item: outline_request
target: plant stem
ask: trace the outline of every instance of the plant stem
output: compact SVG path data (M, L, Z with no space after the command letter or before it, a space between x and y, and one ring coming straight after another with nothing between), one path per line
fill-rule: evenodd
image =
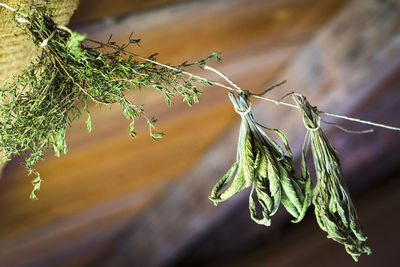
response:
M123 50L116 46L109 44L107 44L88 38L86 40L100 45L106 47L111 48L122 53L133 56L146 61L162 67L182 73L190 77L193 77L199 80L205 81L206 82L210 82L214 85L233 91L241 92L236 89L217 82L211 81L207 79L191 73L186 71L181 70L168 65L163 64L158 62L141 56L128 51Z
M111 48L124 54L136 57L143 60L165 68L179 72L202 81L208 82L213 85L221 87L231 91L235 91L239 93L243 91L242 89L232 82L224 75L215 69L208 66L204 66L205 69L210 70L216 73L223 78L232 85L232 87L216 82L207 79L189 72L178 69L168 65L164 64L158 62L141 56L124 50L116 46L109 44L107 44L88 38L86 40L100 45L106 47ZM339 118L360 123L388 129L398 131L400 131L400 128L383 124L373 122L345 116L332 113L324 111L319 111L320 114L324 114L328 116ZM263 97L259 95L251 94L254 97L280 105L283 105L298 109L298 106L284 102L274 100L269 98ZM28 16L25 14L21 13L5 4L0 2L0 6L6 8L23 16ZM71 33L71 30L65 26L57 25L58 29Z

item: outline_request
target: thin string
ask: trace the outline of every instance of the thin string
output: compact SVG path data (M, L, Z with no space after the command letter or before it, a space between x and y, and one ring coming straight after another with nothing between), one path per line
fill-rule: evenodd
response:
M204 68L204 69L209 70L215 73L224 79L239 92L242 92L243 90L228 78L228 77L217 70L209 66L205 65Z
M207 79L197 75L184 71L181 70L168 65L163 64L158 62L127 51L121 49L117 46L109 44L107 44L88 38L84 39L102 46L111 48L124 54L133 56L143 60L165 68L179 72L191 77L207 82L209 82L213 85L215 85L229 90L238 92L237 89L233 88L217 82L211 81Z
M271 102L272 102L278 105L283 105L294 108L299 109L299 107L295 105L288 103L280 101L275 100L268 98L253 94L251 95L255 98L256 98Z
M272 86L271 86L262 92L256 95L261 96L274 89L275 88L280 86L286 83L287 81L288 80L284 80L279 83Z
M329 116L347 120L357 122L363 124L371 125L374 126L388 129L398 131L400 131L400 128L383 124L373 122L356 118L336 114L324 111L318 110L319 113L322 114ZM275 100L260 96L256 95L252 95L254 98L258 98L267 101L272 102L278 105L283 105L298 109L299 109L299 107L295 105L284 102L277 101Z
M318 131L321 127L321 119L318 115L317 126L314 128L313 128L307 125L307 123L306 123L303 115L303 123L306 128L310 131L314 132Z
M248 114L251 110L251 101L250 103L246 110L244 111L238 110L235 106L235 110L239 115L244 116Z
M318 131L321 127L321 118L318 113L319 112L316 112L317 118L316 126L314 127L310 127L306 122L304 114L303 113L302 120L304 125L309 131L314 132ZM291 92L293 93L289 93L280 98L279 101L289 96L292 96L294 100L298 107L302 106L301 105L298 100L298 99L293 96L297 96L301 98L304 98L304 96L299 93L295 92Z
M184 71L178 69L158 62L141 56L121 49L117 46L109 44L105 44L88 38L86 40L103 46L111 48L127 55L133 56L156 65L164 67L168 69L180 72L186 75L197 79L203 81L211 83L212 85L221 87L231 91L242 92L239 86L239 91L234 84L232 87L217 82L211 81L200 76ZM400 131L400 128L378 123L373 122L345 116L323 111L319 111L320 114L324 114L328 116L339 118L360 123L388 129L398 131ZM277 101L272 99L253 94L250 95L256 98L261 99L267 101L272 102L278 105L284 105L290 107L299 109L299 107L295 105L284 102ZM19 12L12 8L7 5L0 2L0 6L6 8L23 16L27 17L27 15ZM66 27L62 27L56 26L61 30L71 33L71 31ZM224 79L226 80L231 82L228 78ZM212 68L207 66L210 71ZM224 74L222 77L226 77Z
M329 112L321 111L318 112L329 116L343 119L360 123L374 126L388 129L398 131L400 131L400 128L383 124L373 122L359 119L357 118L348 117L343 115L334 114Z
M321 119L325 124L328 124L333 126L345 132L353 134L364 134L374 132L374 130L372 128L364 130L351 130L344 127L336 123L331 122Z
M204 69L209 70L215 73L224 79L231 85L239 92L243 92L243 90L233 82L225 75L223 74L219 71L209 66L205 65L204 68ZM251 111L252 103L250 102L246 110L244 111L239 110L235 104L235 110L239 115L244 116L248 114ZM231 101L234 97L232 93L229 93L229 97L231 98Z
M16 20L20 23L29 23L29 21L21 17L20 16L27 17L29 16L25 14L20 12L13 8L5 4L0 2L0 6L4 6L3 7L12 11L18 14L19 15L18 18L16 15Z
M3 7L10 10L14 12L17 12L17 10L16 10L13 8L12 8L9 6L3 3L0 3L0 6L4 6Z

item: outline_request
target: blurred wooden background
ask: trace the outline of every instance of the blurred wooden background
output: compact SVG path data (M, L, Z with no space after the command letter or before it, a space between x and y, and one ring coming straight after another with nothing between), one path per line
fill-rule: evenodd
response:
M144 103L147 112L159 119L158 127L168 135L157 144L148 135L144 120L138 124L138 136L134 141L128 136L127 123L117 106L111 110L91 106L94 128L91 134L86 133L84 119L75 123L68 133L69 154L58 159L49 154L46 161L39 163L39 170L45 179L39 201L33 202L28 199L31 188L30 179L16 159L6 166L0 184L0 266L350 266L355 265L342 246L328 239L318 227L311 210L302 223L291 225L289 216L282 209L273 217L272 226L267 228L254 224L249 217L247 204L248 191L215 208L207 198L212 187L230 166L235 157L239 117L233 110L226 91L217 87L201 88L203 93L198 104L190 109L177 97L170 109L166 106L162 97L150 89L132 95L138 103ZM400 126L400 3L395 0L323 0L200 0L194 1L172 0L132 1L124 0L104 1L82 0L70 24L74 30L87 33L92 39L107 40L111 33L116 42L125 42L131 32L143 41L141 47L132 48L133 52L146 56L159 51L159 62L178 64L186 60L196 60L217 51L223 52L223 63L214 65L244 89L258 92L286 78L288 83L268 95L275 98L294 90L303 93L322 110ZM327 133L342 157L344 172L373 252L372 256L362 256L357 266L397 266L397 241L400 237L397 225L400 202L400 133L375 128L375 133L366 135L351 135L326 125ZM284 130L297 156L305 133L298 113L288 108L256 100L253 110L256 119L265 125ZM362 125L336 121L349 128L364 129ZM201 75L218 80L214 74L196 71Z

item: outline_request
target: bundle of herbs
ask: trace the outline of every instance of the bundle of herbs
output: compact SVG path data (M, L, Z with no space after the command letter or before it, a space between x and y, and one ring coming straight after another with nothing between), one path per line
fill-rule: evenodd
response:
M220 180L213 189L210 198L216 206L219 202L224 201L246 188L252 186L249 198L249 206L251 218L258 223L268 226L272 223L270 217L276 212L281 202L289 213L296 218L293 222L299 222L303 218L308 207L311 203L312 189L312 185L310 177L304 163L302 177L296 176L295 169L293 163L292 154L285 135L280 131L276 129L268 129L273 131L280 136L288 154L287 156L281 147L269 137L265 133L255 121L250 109L251 105L248 92L242 92L236 98L231 92L229 96L237 113L241 115L242 121L240 127L237 149L237 160L230 169ZM255 191L258 202L262 210L260 216L257 211L257 206L253 198L253 191ZM229 187L222 193L219 192L233 179ZM300 185L305 185L302 190Z
M13 12L13 19L34 43L41 53L21 74L6 81L0 91L0 152L7 153L2 161L8 161L13 156L22 154L26 157L24 163L30 174L34 173L36 177L33 181L34 188L30 197L36 200L36 194L43 180L38 172L34 170L34 164L43 158L47 149L52 148L57 156L67 152L65 137L67 129L73 121L83 114L87 114L87 129L91 132L92 125L88 105L89 100L102 106L116 104L121 107L123 115L130 121L129 130L131 136L135 137L135 119L142 116L146 118L150 128L151 137L156 140L165 134L153 131L156 120L147 116L140 104L133 103L124 95L127 91L144 87L153 88L165 96L166 101L169 106L173 96L178 93L189 106L198 102L200 93L195 84L197 78L185 75L182 69L193 65L186 62L177 66L160 65L155 60L155 55L145 58L136 59L135 55L126 51L127 47L140 41L129 37L129 43L119 46L110 40L106 43L90 40L96 46L89 46L82 41L89 40L85 35L72 32L68 28L55 24L51 17L50 11L42 7L31 8L30 13L24 14L17 11ZM209 57L196 62L197 66L204 67L206 60L218 57L218 52ZM205 78L200 81L209 84Z
M318 223L321 229L328 233L328 237L344 245L347 252L357 261L359 256L363 253L370 254L371 252L370 248L364 244L367 238L364 234L353 203L352 201L343 176L339 157L336 151L325 135L320 126L321 119L316 107L312 107L304 96L297 94L291 94L302 113L304 125L306 126L307 132L303 149L303 156L310 142L317 178L317 182L315 187L312 201L315 208L315 215Z

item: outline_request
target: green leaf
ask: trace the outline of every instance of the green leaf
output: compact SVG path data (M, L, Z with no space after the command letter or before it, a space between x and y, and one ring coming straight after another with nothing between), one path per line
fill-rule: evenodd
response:
M2 158L2 162L5 163L8 161L12 160L11 159L9 155L4 155Z
M270 182L270 191L272 196L273 196L281 189L280 180L280 172L279 170L276 162L271 155L268 150L266 148L265 153L267 161L267 175Z
M165 136L165 133L160 132L158 133L153 133L152 136L153 137L156 139L159 139Z
M205 59L208 60L210 60L214 58L215 58L217 62L221 62L222 61L220 57L218 56L222 54L222 52L215 52L213 53Z
M74 59L79 61L84 58L85 58L84 54L84 50L81 47L81 42L86 39L86 35L85 34L81 34L74 32L73 31L71 35L67 40L67 46L66 46L70 53L74 58Z
M255 173L257 173L258 167L259 167L261 154L259 150L256 150L256 157L254 161L254 165L253 167L255 171Z
M89 133L92 131L92 122L90 114L89 113L86 121L86 123L87 129Z
M287 137L286 136L283 132L278 129L269 129L272 131L276 133L281 139L284 145L286 150L288 153L290 158L292 158L292 152L288 143Z
M229 198L236 194L245 188L245 182L244 171L241 165L239 168L231 184L228 189L227 188L220 196L221 201L224 201Z
M134 122L131 122L128 127L129 129L129 133L132 138L135 138L137 134L136 133L134 130L135 129L135 125Z
M228 171L218 182L214 187L209 198L213 202L216 207L219 202L223 201L220 197L218 193L227 185L234 176L238 169L239 164L237 163L239 162L235 162Z
M254 162L254 176L257 177L266 177L267 173L266 159L264 149L259 143L257 140L254 140L254 150L256 153L256 158Z
M252 144L251 139L251 135L247 134L244 141L242 151L241 165L243 169L245 180L245 187L249 187L254 180L254 158Z
M297 223L301 221L303 219L308 208L311 204L313 195L313 188L310 174L308 170L306 165L305 152L306 147L303 147L301 161L302 176L302 180L306 180L304 187L304 197L301 210L298 217L294 220L292 220L293 223Z
M291 221L291 222L296 223L300 222L304 217L308 208L311 204L313 194L313 190L311 178L307 179L305 186L304 200L302 204L302 208L297 218L296 219Z
M30 199L33 200L38 200L37 195L36 195L39 190L40 192L41 186L41 182L43 181L40 177L39 175L38 177L37 177L32 181L32 185L34 186L32 191L30 195Z
M268 214L267 207L266 209L267 204L263 203L266 199L265 197L259 197L259 193L257 191L257 197L259 200L259 202L263 208L261 216L257 214L256 206L255 202L253 198L254 186L255 188L254 184L253 184L249 197L249 207L250 215L251 219L257 223L262 225L269 226L271 225L271 220Z
M301 198L298 194L299 190L294 187L298 187L298 186L290 177L290 173L282 167L281 163L279 166L280 174L280 178L282 189L282 195L281 199L282 203L289 213L293 215L296 218L298 218L302 209L302 202Z
M338 154L322 130L318 127L319 116L317 111L308 102L304 96L295 95L294 98L300 109L303 115L303 121L309 128L318 129L315 131L308 131L305 141L305 145L310 139L315 168L318 180L314 190L314 194L312 199L315 209L316 219L321 229L327 232L329 237L345 246L346 250L356 262L361 253L369 254L371 251L363 242L366 240L357 217L357 213L351 200L343 177ZM304 205L308 204L311 188L309 176L305 161L305 147L303 144L302 161L302 176L306 181L305 190Z

